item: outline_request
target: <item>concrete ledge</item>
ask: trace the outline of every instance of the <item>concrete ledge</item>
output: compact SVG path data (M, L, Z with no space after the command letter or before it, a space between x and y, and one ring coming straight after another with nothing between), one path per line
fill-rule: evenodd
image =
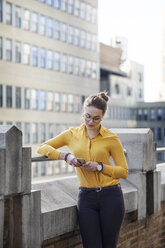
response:
M47 181L33 182L32 187L33 190L41 190L41 202L42 224L43 236L44 240L53 237L75 230L78 228L77 216L76 212L76 208L78 193L79 184L78 180L76 176L71 176L73 177L61 178ZM137 210L137 197L138 193L136 188L126 180L121 180L122 189L124 194L124 197L126 212L131 212Z

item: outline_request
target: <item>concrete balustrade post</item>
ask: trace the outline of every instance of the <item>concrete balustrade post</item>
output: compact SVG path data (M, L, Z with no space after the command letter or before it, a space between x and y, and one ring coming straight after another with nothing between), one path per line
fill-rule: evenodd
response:
M0 247L17 248L37 248L41 247L41 225L40 221L41 217L41 198L40 191L31 191L31 148L22 148L22 133L16 126L4 125L6 126L0 125Z
M146 215L149 215L159 210L160 210L161 196L160 189L161 191L160 182L160 174L156 170L156 146L153 139L153 134L151 129L145 128L146 129L138 128L122 128L120 129L111 129L112 132L117 133L121 141L124 148L126 149L127 153L126 157L127 159L129 170L129 175L127 180L136 186L138 190L138 218L141 219L146 217Z

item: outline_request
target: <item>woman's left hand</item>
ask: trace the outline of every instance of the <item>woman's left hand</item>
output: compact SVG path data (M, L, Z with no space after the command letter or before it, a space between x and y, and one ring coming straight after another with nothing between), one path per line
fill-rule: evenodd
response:
M86 170L89 171L97 171L97 167L98 163L97 162L89 161L85 163L81 166Z

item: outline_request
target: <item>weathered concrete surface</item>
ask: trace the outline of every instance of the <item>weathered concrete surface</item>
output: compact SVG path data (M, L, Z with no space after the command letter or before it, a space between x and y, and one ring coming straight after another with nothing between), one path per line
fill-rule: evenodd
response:
M117 134L119 137L124 148L126 149L127 153L127 160L129 169L139 169L143 171L147 171L154 170L156 167L156 147L154 142L153 141L153 134L151 130L152 129L144 128L146 129L138 128L127 128L115 129L113 128L109 130Z
M3 247L3 233L4 219L4 201L3 197L0 197L0 247Z
M41 206L42 214L43 234L43 238L45 239L60 235L66 232L72 231L78 228L77 216L76 209L78 193L79 184L78 180L76 176L68 177L60 179L56 179L49 181L36 182L32 184L32 188L36 190L41 190ZM124 194L126 212L129 212L137 210L137 189L125 180L121 180L122 189Z
M22 238L23 248L41 248L42 238L41 215L41 192L39 191L32 191L31 194L27 194L23 195L22 206Z

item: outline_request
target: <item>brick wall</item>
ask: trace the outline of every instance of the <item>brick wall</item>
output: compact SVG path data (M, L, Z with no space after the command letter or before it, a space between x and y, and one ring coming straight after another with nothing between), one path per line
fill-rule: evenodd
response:
M137 220L137 212L134 212L126 214L123 224L121 229L120 236L117 248L165 248L165 200L161 205L162 207L160 211L146 218L141 220ZM79 231L75 231L47 240L43 242L42 248L83 248Z

